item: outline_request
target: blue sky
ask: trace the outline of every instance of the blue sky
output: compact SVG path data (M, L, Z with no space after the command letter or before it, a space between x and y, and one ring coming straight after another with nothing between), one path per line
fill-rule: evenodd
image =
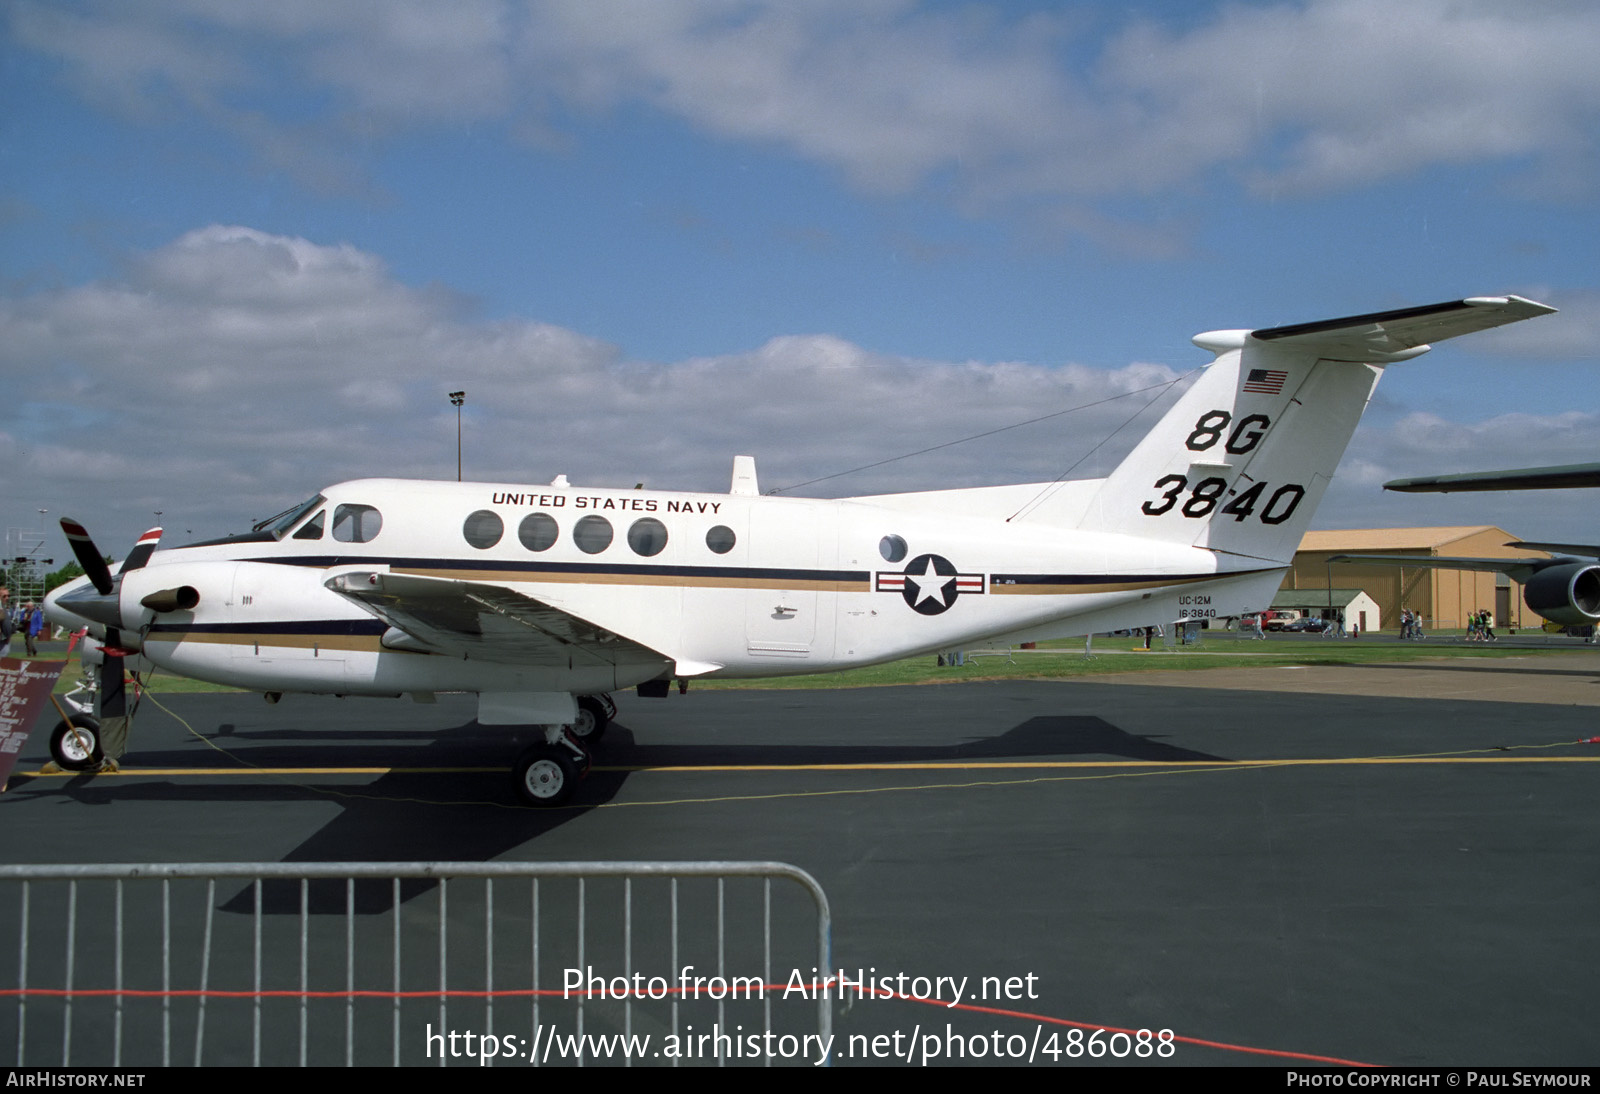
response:
M1600 13L1589 4L1349 0L1229 4L951 4L874 0L463 3L12 0L0 17L0 361L9 393L0 410L0 524L9 529L69 510L113 543L162 518L181 535L233 531L336 480L370 474L453 475L455 422L444 393L466 387L467 473L480 478L724 489L732 454L754 452L766 487L804 480L1174 378L1207 359L1187 341L1200 330L1297 322L1482 293L1520 292L1563 309L1559 315L1454 343L1390 371L1317 520L1318 527L1497 523L1529 538L1594 538L1583 494L1399 498L1377 489L1385 477L1597 459L1600 319L1596 207ZM831 495L1055 477L1132 412L1122 402L818 486ZM1134 428L1077 471L1097 474L1137 437Z

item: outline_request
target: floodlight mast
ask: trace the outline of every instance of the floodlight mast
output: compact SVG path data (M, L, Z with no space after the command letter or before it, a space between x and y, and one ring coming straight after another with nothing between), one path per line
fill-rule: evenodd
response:
M464 403L466 391L457 391L449 393L451 404L457 409L458 423L458 483L462 478L461 442L462 438L461 425L461 408Z

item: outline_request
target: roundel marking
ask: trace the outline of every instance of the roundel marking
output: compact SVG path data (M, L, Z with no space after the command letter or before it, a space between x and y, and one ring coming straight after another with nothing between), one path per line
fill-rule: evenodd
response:
M938 554L926 553L912 559L903 571L881 571L877 573L875 586L878 592L899 592L906 604L921 615L940 615L952 606L961 593L976 594L985 592L986 581L983 574L961 574L952 562Z
M950 561L937 554L922 554L911 560L904 571L905 581L902 594L907 604L922 615L936 615L945 611L954 603L957 593L956 587L957 569Z

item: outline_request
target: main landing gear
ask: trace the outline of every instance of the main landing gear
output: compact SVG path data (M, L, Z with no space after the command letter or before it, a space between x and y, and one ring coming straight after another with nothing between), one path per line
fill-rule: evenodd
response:
M516 790L527 804L543 807L555 807L567 803L591 766L590 748L600 739L615 713L616 707L608 695L579 696L577 717L571 726L543 725L545 740L524 752L513 767Z

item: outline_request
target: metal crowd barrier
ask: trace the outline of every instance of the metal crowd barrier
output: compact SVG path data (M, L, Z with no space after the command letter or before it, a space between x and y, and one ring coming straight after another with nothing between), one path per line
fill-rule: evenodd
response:
M14 997L15 1065L103 1066L377 1064L812 1064L831 1039L831 1002L824 993L793 990L831 966L831 918L826 894L806 871L777 862L173 864L0 867L0 996Z

